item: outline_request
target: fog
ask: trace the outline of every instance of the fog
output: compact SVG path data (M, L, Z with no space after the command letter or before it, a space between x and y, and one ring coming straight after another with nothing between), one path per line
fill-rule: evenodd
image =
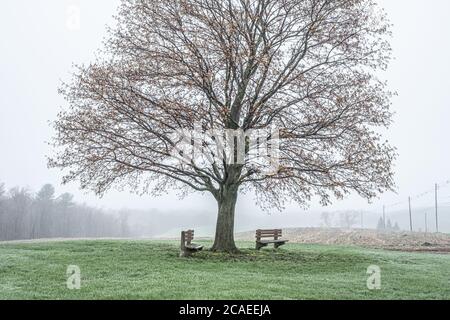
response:
M47 169L46 157L53 153L47 144L53 133L48 122L54 120L64 102L56 91L60 83L69 77L73 63L87 63L95 58L95 51L101 47L106 25L111 25L119 0L39 0L3 1L0 12L0 139L0 183L5 183L8 189L18 186L38 190L46 183L53 184L60 194L68 192L74 195L77 202L117 212L125 207L132 211L129 223L141 225L141 231L135 229L138 236L173 235L182 227L198 227L203 234L212 234L217 206L210 195L192 195L180 201L175 191L158 198L132 195L126 191L111 190L102 198L80 191L77 184L61 186L61 172ZM290 203L283 212L264 213L255 205L251 195L239 198L236 226L238 231L261 227L296 227L321 225L321 215L323 211L337 212L345 210L364 211L363 227L375 228L384 204L387 215L403 229L409 229L409 222L407 198L411 195L415 230L424 229L424 213L429 213L429 224L434 227L434 183L440 183L438 200L442 231L450 232L450 158L450 149L447 142L450 132L448 121L450 117L448 79L450 72L450 43L446 35L450 30L450 2L446 0L380 0L394 26L392 43L395 59L386 73L381 75L398 94L393 100L393 109L396 113L395 123L385 136L398 149L399 157L396 163L397 192L384 194L370 204L354 194L324 209L313 199L309 211ZM80 10L80 28L70 20L74 8ZM158 232L152 230L159 224Z

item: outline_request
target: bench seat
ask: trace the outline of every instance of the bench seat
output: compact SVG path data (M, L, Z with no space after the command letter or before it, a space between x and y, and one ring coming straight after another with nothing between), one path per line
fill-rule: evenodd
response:
M187 245L184 247L188 250L196 252L199 251L203 250L204 246L193 244L189 245Z
M267 244L271 244L282 243L284 244L290 241L288 240L262 240L257 242L260 242L258 243Z

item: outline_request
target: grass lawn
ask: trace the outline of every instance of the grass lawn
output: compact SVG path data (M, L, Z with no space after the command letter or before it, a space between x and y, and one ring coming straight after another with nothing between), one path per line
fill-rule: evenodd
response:
M62 242L23 244L0 244L0 299L450 299L450 255L442 255L392 252L346 247L288 244L276 252L268 248L256 253L252 243L239 243L244 253L231 257L205 251L187 259L178 258L178 242L126 241L68 241ZM82 280L82 290L68 290L66 286L66 270L68 265L77 265L81 268ZM367 290L367 268L371 265L377 265L381 267L382 289L377 291ZM207 246L212 243L203 243Z

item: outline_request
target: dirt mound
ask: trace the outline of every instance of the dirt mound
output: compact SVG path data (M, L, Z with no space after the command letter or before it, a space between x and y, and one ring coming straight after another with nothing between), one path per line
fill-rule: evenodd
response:
M407 251L439 252L450 253L450 235L446 234L420 233L398 232L381 232L374 230L351 229L353 230L335 229L303 228L283 229L284 238L289 239L291 243L316 244L343 245L353 245L372 248L378 248ZM255 232L245 232L237 235L236 239L251 241L255 239Z

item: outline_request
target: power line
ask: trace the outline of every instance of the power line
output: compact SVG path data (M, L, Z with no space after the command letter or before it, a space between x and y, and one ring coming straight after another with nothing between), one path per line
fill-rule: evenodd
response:
M436 192L436 186L437 184L437 186L439 190L450 187L450 180L446 180L436 184L435 187L431 189L429 189L421 193L410 196L411 200L415 200L423 198L428 195L430 195ZM386 208L390 208L398 206L405 204L409 202L409 200L403 200L405 201L401 201L387 205L385 205Z
M406 204L408 204L409 217L410 223L410 229L412 233L413 231L412 206L412 200L415 200L423 198L428 195L434 194L434 208L435 214L436 232L439 232L439 207L449 207L450 203L446 202L440 202L439 200L438 191L442 189L450 187L450 179L440 183L436 183L433 189L430 189L414 196L409 196L406 201L401 201L388 205L383 205L383 223L386 228L386 208L391 208ZM427 230L428 228L428 213L426 213L425 219L426 225ZM427 209L432 208L432 206L426 207L424 208ZM450 197L443 197L447 200Z

